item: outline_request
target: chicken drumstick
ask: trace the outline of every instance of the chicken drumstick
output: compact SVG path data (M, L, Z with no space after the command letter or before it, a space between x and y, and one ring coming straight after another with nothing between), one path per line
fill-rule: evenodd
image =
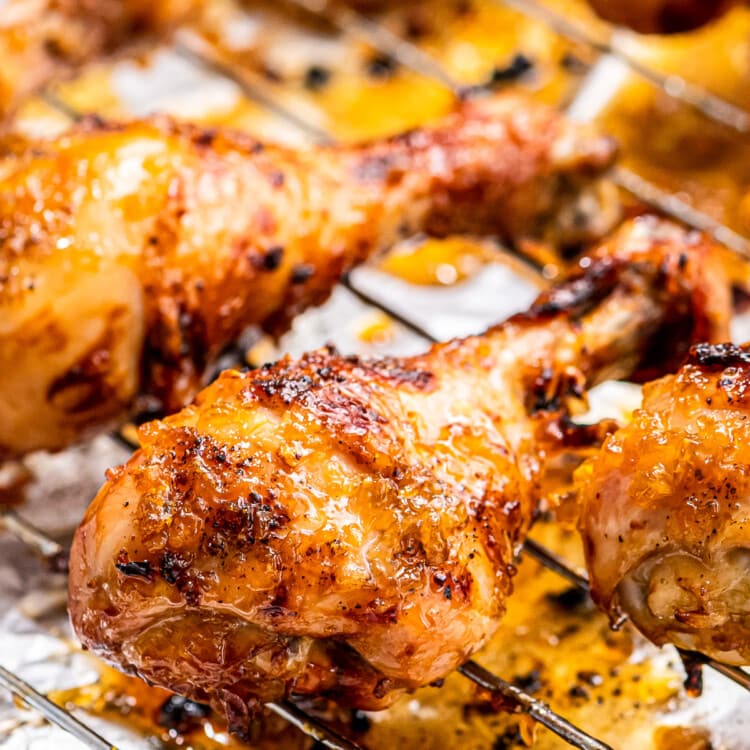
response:
M750 664L750 593L748 589L748 564L750 560L750 396L750 346L702 344L694 347L681 370L645 387L643 407L635 413L632 423L611 436L597 456L579 469L581 521L594 598L607 611L623 609L645 635L658 644L671 643L740 665Z
M569 421L565 403L602 378L651 374L683 357L685 341L725 336L729 291L708 245L672 226L641 220L628 226L584 262L585 269L542 295L530 310L481 335L436 346L424 355L403 359L357 359L322 350L246 373L226 372L181 413L140 428L142 447L125 466L112 471L75 535L70 564L70 609L74 628L85 646L120 667L177 692L226 710L232 729L242 732L257 704L289 694L324 694L353 707L372 709L388 706L400 692L439 679L468 659L493 634L512 588L515 559L539 503L539 480L547 459L581 436Z
M135 397L160 410L174 411L193 398L221 352L251 323L279 333L300 310L324 301L342 272L403 236L418 232L496 234L511 240L555 231L564 242L566 216L575 239L581 239L579 201L597 214L588 228L595 234L603 228L597 208L609 193L597 179L614 158L612 140L566 121L553 110L523 98L502 96L467 103L435 125L360 146L324 147L299 151L264 145L238 133L197 128L164 118L112 126L92 120L54 141L23 144L0 165L0 459L38 449L58 449L113 424L141 405Z

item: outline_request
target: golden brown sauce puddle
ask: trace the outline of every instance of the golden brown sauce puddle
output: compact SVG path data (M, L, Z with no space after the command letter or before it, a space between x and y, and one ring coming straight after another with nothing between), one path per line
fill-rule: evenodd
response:
M384 271L413 284L420 285L449 286L474 276L489 261L497 259L498 253L495 247L481 242L459 237L452 237L441 240L429 239L414 245L405 246L390 253L381 261L380 268Z
M93 65L88 67L74 80L61 83L57 86L55 92L57 96L78 112L87 113L94 112L103 116L115 118L123 116L123 106L112 85L112 71L109 65Z
M520 255L504 250L493 242L458 236L441 239L426 239L403 245L384 256L379 262L379 269L412 284L423 286L450 286L472 278L489 263L499 263L512 268L514 272L529 279L534 284L540 284L539 273ZM547 255L542 257L529 248L529 252L524 251L524 257L541 267L551 257Z
M603 128L614 135L621 142L623 163L651 181L740 232L750 234L750 137L718 124L638 78L630 75L599 118ZM670 37L629 37L625 47L631 55L653 69L673 74L735 102L741 107L750 109L750 9L737 8L721 20L695 33Z
M538 22L530 20L492 0L461 2L438 0L434 2L405 5L384 18L389 27L429 53L460 83L470 85L485 83L494 78L498 87L515 86L532 91L541 99L555 103L567 101L592 55L559 37ZM329 80L310 95L314 103L323 110L328 129L341 140L358 140L395 133L438 117L454 106L454 97L445 86L382 60L365 46L359 51L359 61L345 70L332 71Z
M205 707L195 705L192 717L190 710L170 710L169 706L174 705L175 697L166 690L148 685L136 677L128 676L100 663L100 680L88 686L52 692L48 697L59 705L69 709L78 708L117 723L123 723L130 729L159 742L159 747L186 750L238 750L249 746L228 735L224 724L206 709L206 715L201 716ZM251 746L257 748L303 748L306 741L297 730L293 729L283 719L270 715L257 726Z
M656 750L712 750L712 746L709 734L705 729L677 726L675 727L663 727L658 729L656 733Z
M626 83L600 117L603 129L613 134L622 146L621 163L657 185L742 233L750 233L750 139L708 120L702 115L640 81L633 79Z
M518 86L549 102L560 103L568 100L594 56L589 50L562 39L540 22L531 20L493 0L433 0L401 5L380 19L393 31L429 53L459 84L474 85L492 82L498 87ZM406 69L367 45L349 39L346 60L331 67L312 59L308 70L286 72L272 71L283 80L268 83L286 94L297 97L302 107L316 111L318 121L328 133L343 141L356 141L396 133L440 117L456 104L453 92L441 83ZM244 49L224 43L214 24L213 30L204 28L204 34L230 64L257 72L262 69L262 42ZM239 104L233 116L226 112L221 121L248 126L248 114ZM279 13L279 24L290 21Z
M363 319L359 321L359 328L357 332L357 336L360 341L366 344L373 345L383 345L392 341L396 333L396 327L392 319L384 312L377 310L367 314Z
M691 33L670 36L630 35L624 47L630 55L652 69L679 76L683 79L725 98L743 108L750 109L750 8L737 7L718 20Z

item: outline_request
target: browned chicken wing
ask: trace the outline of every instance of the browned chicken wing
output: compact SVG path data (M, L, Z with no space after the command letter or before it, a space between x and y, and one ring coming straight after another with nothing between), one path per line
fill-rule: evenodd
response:
M136 38L151 34L163 34L176 25L187 20L201 3L192 0L5 0L0 10L0 122L15 110L26 97L54 81L70 76L82 65L100 56L114 52Z
M164 118L113 126L91 120L54 141L21 144L0 169L0 458L38 449L57 449L124 418L139 394L156 407L173 412L194 396L219 353L250 323L278 332L303 308L324 301L341 273L403 236L419 232L440 235L453 232L498 234L510 240L553 231L580 240L577 204L595 210L589 229L593 235L605 228L597 208L611 193L597 179L614 157L612 141L566 121L553 110L525 99L501 96L468 103L437 124L398 137L353 147L325 147L299 151L264 145L234 132L201 129ZM614 212L603 206L609 222Z
M613 613L620 607L647 636L658 644L671 643L741 665L750 661L750 345L697 345L680 371L645 387L643 407L635 413L632 423L611 436L597 456L579 469L582 505L581 523L594 595L600 606Z
M610 22L630 27L642 33L676 33L688 31L699 27L720 16L734 5L738 5L741 0L587 0L597 13Z
M372 709L387 706L402 691L439 679L469 658L493 633L511 590L516 554L538 506L540 476L549 457L591 433L570 423L566 403L603 378L647 374L675 363L691 339L725 335L729 291L709 246L673 227L644 220L628 226L581 264L585 269L542 295L531 309L482 335L437 346L413 358L364 360L323 350L246 373L226 372L181 413L140 428L142 447L126 465L112 471L76 534L71 554L70 607L73 625L84 645L118 666L175 691L224 709L234 730L242 731L256 704L289 694L325 694L347 705Z

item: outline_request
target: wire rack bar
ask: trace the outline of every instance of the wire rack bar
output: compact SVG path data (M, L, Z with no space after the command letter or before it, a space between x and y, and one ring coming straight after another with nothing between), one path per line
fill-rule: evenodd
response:
M726 664L704 656L706 665L734 682L744 689L750 691L750 674L741 668L736 666Z
M624 50L616 32L609 41L599 38L584 27L582 22L573 21L538 0L496 0L533 19L543 22L559 34L575 42L583 44L602 54L608 54L623 62L629 69L670 96L694 108L713 120L742 133L750 132L750 113L721 97L714 94L675 75L666 75L645 66Z
M291 701L266 704L267 708L290 723L308 736L319 742L325 747L334 750L359 750L359 746L335 732L326 725L308 714Z
M74 736L92 750L117 750L117 748L65 709L57 705L5 667L0 666L0 685L37 711L48 721ZM287 721L308 736L331 750L360 750L359 746L340 735L289 701L281 703L267 703L267 708Z
M0 512L0 526L22 542L41 558L54 570L62 572L67 571L67 552L64 547L49 537L21 516L13 508L2 508Z
M524 552L548 569L555 573L566 580L574 586L588 593L589 587L587 577L574 570L561 558L550 550L532 539L527 539L524 544Z
M437 82L459 95L466 89L436 60L417 46L397 35L378 22L344 5L336 5L324 0L284 0L290 4L302 9L313 15L327 19L346 35L363 40L379 51L388 55L403 66Z
M627 65L630 69L667 94L697 109L710 118L743 133L750 132L750 113L673 75L665 76L644 66L611 44L598 40L580 25L535 0L497 0L527 16L545 23L562 36L594 48L598 53L611 55ZM410 42L401 38L382 25L345 6L332 6L328 0L285 0L290 4L330 20L347 35L364 39L379 51L389 55L406 67L449 88L459 97L474 87L462 85L451 76L440 63ZM688 225L705 232L721 243L745 257L750 259L750 240L737 233L689 204L625 168L617 167L612 172L613 181L641 201Z
M377 308L405 328L431 344L439 343L439 339L418 323L408 318L359 288L352 280L350 275L346 275L340 279L339 283L365 304Z
M4 667L0 665L0 685L34 709L47 720L81 741L84 745L92 750L118 750L115 746L107 741L92 729L80 721L68 711L54 703L16 675Z
M750 258L750 240L734 231L672 194L656 186L625 167L617 166L611 172L613 181L644 203L649 205L689 226L704 232L720 243L726 246L745 258Z
M587 576L575 570L562 558L544 546L532 539L526 539L523 545L523 551L542 565L558 575L586 594L590 594L590 586ZM356 296L367 304L374 306L392 317L411 331L431 342L437 342L436 338L422 327L360 290L348 278L342 283ZM750 674L741 668L725 664L710 657L701 655L702 662L750 692ZM624 613L620 613L611 621L612 628L618 630L629 620Z
M474 662L469 661L459 669L460 673L481 687L502 695L567 742L581 750L611 750L608 746L592 737L555 712L550 706L514 685L491 673ZM358 750L358 746L290 701L279 703L267 703L267 708L288 721L308 736L332 750ZM26 700L27 695L34 699L26 701L47 719L66 730L68 726L59 721L60 713L74 719L75 723L100 741L104 742L90 729L7 670L0 671L0 684ZM25 531L27 525L24 521L20 527L13 525L5 528L22 542L29 543L29 538ZM56 543L35 529L35 539L32 548L36 550L40 541L51 547ZM113 747L110 743L89 745L96 750Z
M277 115L300 130L317 143L325 144L333 142L331 136L322 129L308 121L304 116L281 103L274 94L271 84L253 71L233 65L213 46L194 33L185 31L177 34L173 46L176 52L200 68L215 73L236 84L244 95L268 111Z
M54 91L48 89L41 92L40 96L47 104L61 113L73 122L78 122L82 119L83 114L59 97Z
M583 750L613 750L610 746L591 736L576 727L556 713L545 703L528 694L514 685L503 680L472 660L459 668L459 672L484 689L501 695L520 707L537 721L552 731L570 744Z
M311 122L302 114L279 102L270 83L248 68L236 65L226 59L217 48L195 33L183 31L177 34L173 45L178 54L203 69L222 76L236 84L249 99L285 120L320 144L331 144L336 141L329 132ZM325 0L283 0L311 13L332 21L341 29L354 36L367 35L367 40L376 50L391 56L412 71L443 84L460 96L472 87L459 85L437 62L413 44L399 37L376 22L349 9L335 9ZM610 173L614 182L642 202L683 223L706 233L745 258L750 258L750 240L628 169L616 166ZM608 45L602 45L575 24L534 0L497 0L530 16L549 23L555 31L576 41L584 41L604 53L616 56L631 67L638 64L615 54ZM42 94L46 102L74 121L80 120L82 114L48 90ZM643 68L644 78L673 95L675 77L665 77ZM725 102L748 119L747 128L734 128L750 132L750 114ZM724 122L717 114L713 119ZM703 92L703 98L713 96ZM586 38L577 38L580 33ZM562 24L558 29L554 23Z
M532 540L527 540L524 546L524 551L543 565L559 575L583 592L590 596L590 586L588 577L575 571L561 558L547 548ZM750 692L750 674L740 667L729 665L697 652L689 652L694 659L711 668L734 682ZM621 612L612 623L613 629L620 629L628 620L628 616ZM678 652L685 654L684 650L677 648Z
M584 28L535 0L496 0L528 16L546 23L562 36L595 48L601 54L608 54L618 59L649 82L669 95L695 107L712 119L741 132L750 132L750 113L675 76L665 76L649 69L588 33ZM328 19L346 34L365 39L377 50L392 57L404 66L449 88L459 97L475 87L461 85L438 62L415 45L403 39L375 21L345 6L333 6L326 0L284 0L310 13ZM616 167L610 174L614 182L642 202L687 225L703 231L745 258L750 258L750 240L685 202L624 167ZM223 66L232 79L238 74L232 66ZM328 143L333 139L326 132L321 140Z

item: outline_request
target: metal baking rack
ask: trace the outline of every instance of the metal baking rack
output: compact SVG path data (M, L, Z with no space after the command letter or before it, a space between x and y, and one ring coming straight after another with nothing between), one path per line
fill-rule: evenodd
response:
M750 132L750 114L728 102L687 82L649 70L620 50L612 40L604 41L536 0L496 0L524 14L546 23L562 36L590 47L602 55L610 55L625 63L633 71L671 96L699 110L710 119L743 133ZM470 89L457 83L439 63L409 41L398 36L374 19L326 0L283 0L328 22L346 36L364 41L402 65L447 87L458 97L464 97ZM230 64L209 44L194 34L180 34L175 43L176 50L194 63L232 80L248 98L303 130L317 142L331 142L332 137L291 108L276 101L272 89L260 74ZM609 746L568 721L542 701L470 660L458 670L461 674L483 689L499 695L580 750L612 750ZM612 177L621 187L645 204L705 232L745 257L750 257L750 240L626 169L619 167L613 170ZM92 750L116 750L114 746L66 709L54 703L16 675L0 666L0 684L46 719L75 737ZM24 543L57 570L66 568L66 550L28 522L13 509L0 510L0 527ZM357 750L358 745L290 701L268 704L268 708L323 746L337 750ZM587 594L588 580L553 552L529 539L524 546L524 553ZM340 282L362 301L377 308L429 343L437 340L421 326L357 287L349 277ZM690 653L683 656L715 670L750 692L750 674L739 668L721 663L703 655ZM50 92L44 96L50 104L72 119L77 119L78 113ZM626 622L624 616L615 627Z

